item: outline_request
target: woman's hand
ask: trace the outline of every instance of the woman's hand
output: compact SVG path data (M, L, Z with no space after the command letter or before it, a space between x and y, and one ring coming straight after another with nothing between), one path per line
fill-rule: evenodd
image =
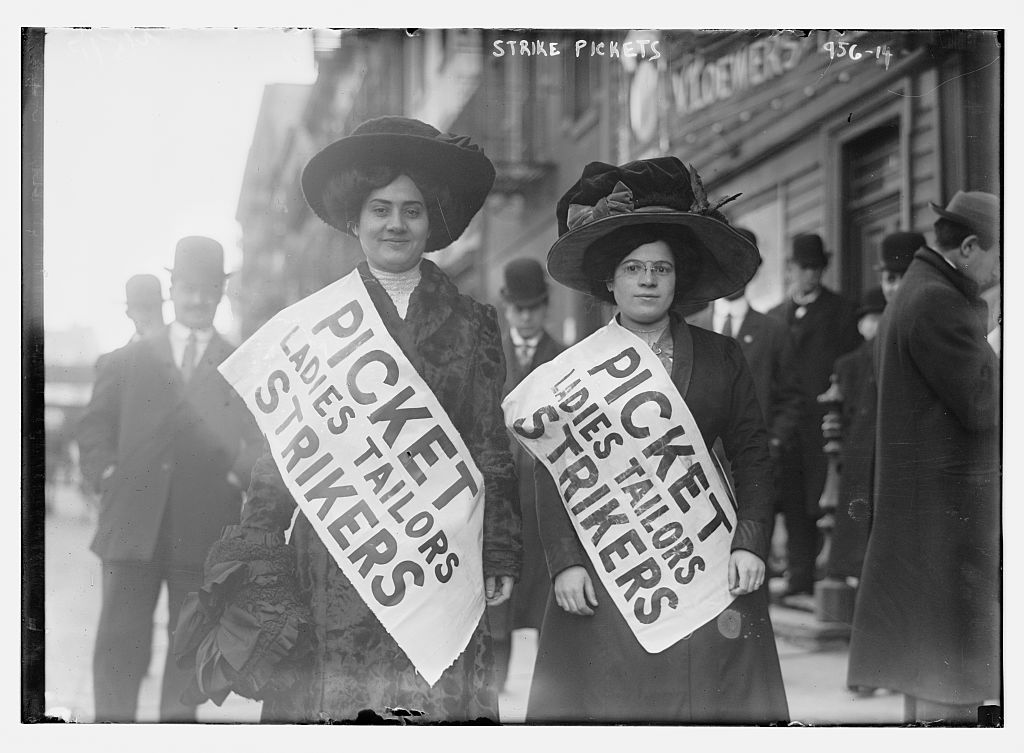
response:
M582 566L572 566L562 571L555 577L553 586L556 602L559 607L571 614L589 616L595 614L592 608L598 605L592 581L586 568Z
M496 606L501 604L508 600L511 596L515 580L512 576L505 575L497 577L493 576L485 577L485 590L486 604L489 606Z
M756 590L763 584L765 572L765 564L761 558L746 550L738 549L733 551L730 556L728 572L728 582L730 594L737 596L747 594Z

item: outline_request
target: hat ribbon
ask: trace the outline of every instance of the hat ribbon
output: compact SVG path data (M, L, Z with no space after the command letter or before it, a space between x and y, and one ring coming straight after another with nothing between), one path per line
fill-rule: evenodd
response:
M615 214L629 213L634 211L634 205L632 192L623 182L618 181L609 195L598 200L593 206L576 204L570 204L567 213L567 225L570 230L575 229Z
M440 133L435 138L439 141L463 149L470 151L478 152L482 151L480 147L472 142L469 136L463 136L447 133Z
M632 192L622 181L618 181L609 195L598 200L593 206L574 204L569 205L567 213L567 229L572 230L616 214L633 213L636 209ZM696 214L707 215L742 195L738 193L720 200L712 206L708 200L702 181L694 168L689 165L689 170L694 198L689 211ZM666 206L665 211L674 211Z

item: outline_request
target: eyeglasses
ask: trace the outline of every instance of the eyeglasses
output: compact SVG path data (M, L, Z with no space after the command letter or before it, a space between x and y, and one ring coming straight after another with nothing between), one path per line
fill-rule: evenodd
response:
M637 278L641 276L649 270L654 276L663 278L671 275L674 271L673 265L665 262L644 262L631 260L624 263L618 268L618 272L627 277L633 278Z

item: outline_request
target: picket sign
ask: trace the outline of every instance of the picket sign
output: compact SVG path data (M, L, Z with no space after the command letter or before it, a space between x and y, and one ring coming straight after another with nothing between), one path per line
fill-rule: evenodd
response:
M269 441L271 451L289 491L339 567L425 680L432 686L464 650L484 611L482 560L483 479L462 439L439 402L386 329L356 271L278 313L223 362L219 370L245 401Z
M650 653L661 652L716 617L734 600L728 589L728 566L736 509L715 458L705 444L694 419L660 361L645 343L613 319L609 324L531 373L503 401L506 425L522 445L546 467L554 480L577 534L610 596L643 648Z

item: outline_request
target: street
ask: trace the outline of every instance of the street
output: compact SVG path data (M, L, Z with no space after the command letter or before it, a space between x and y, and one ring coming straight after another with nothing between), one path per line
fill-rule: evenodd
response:
M93 722L91 662L95 630L100 604L98 559L88 550L93 525L89 508L77 490L69 486L58 486L53 513L47 517L45 533L46 557L46 708L51 715L79 722ZM845 689L847 653L845 649L816 650L777 639L792 722L806 725L865 724L900 724L902 709L902 696L878 693L865 699ZM499 703L502 723L518 723L524 720L537 636L530 631L518 631L514 636L508 683ZM141 688L138 721L157 722L161 668L166 649L166 593L157 605L152 663ZM199 722L258 722L261 704L231 694L220 708L209 702L198 709Z

